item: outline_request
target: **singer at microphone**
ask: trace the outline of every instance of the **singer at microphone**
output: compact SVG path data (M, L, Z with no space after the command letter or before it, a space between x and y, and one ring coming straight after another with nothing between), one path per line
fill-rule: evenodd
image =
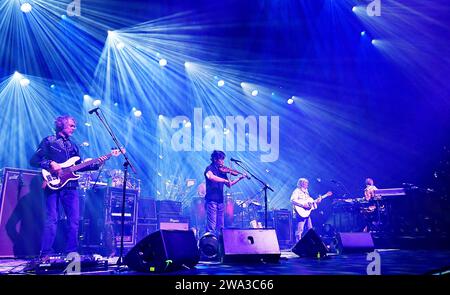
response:
M96 107L96 108L89 110L88 113L91 114L98 111L99 107Z

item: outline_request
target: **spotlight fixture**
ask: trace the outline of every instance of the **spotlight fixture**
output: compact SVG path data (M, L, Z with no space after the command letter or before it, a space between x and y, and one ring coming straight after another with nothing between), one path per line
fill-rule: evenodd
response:
M219 244L219 240L218 239L213 233L208 232L202 236L199 241L199 249L203 259L211 260L215 260L219 258L220 258Z

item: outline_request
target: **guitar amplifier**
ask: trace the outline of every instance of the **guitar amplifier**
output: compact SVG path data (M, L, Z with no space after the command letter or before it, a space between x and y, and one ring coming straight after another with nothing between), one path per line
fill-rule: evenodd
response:
M159 229L170 230L189 230L189 218L187 217L182 216L178 214L159 214L158 217L158 225Z

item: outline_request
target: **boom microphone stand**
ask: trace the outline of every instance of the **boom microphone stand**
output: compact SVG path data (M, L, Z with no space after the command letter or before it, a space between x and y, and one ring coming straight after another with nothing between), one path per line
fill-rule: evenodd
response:
M233 159L230 160L234 162L250 175L264 186L263 187L261 190L264 191L264 195L265 211L265 221L264 228L267 228L268 220L268 207L267 194L267 190L274 192L274 191L267 183L263 181L259 178L253 174L247 169L241 165L241 161Z
M126 186L127 182L128 166L132 169L135 175L137 175L136 170L129 160L129 159L122 149L120 144L117 138L108 123L103 113L99 107L89 110L89 114L95 113L99 119L103 124L113 140L116 146L123 156L125 160L123 167L124 173L124 177L122 197L121 228L120 254L119 258L117 262L118 266L123 265L124 231L125 202L126 200ZM99 109L101 114L98 113Z

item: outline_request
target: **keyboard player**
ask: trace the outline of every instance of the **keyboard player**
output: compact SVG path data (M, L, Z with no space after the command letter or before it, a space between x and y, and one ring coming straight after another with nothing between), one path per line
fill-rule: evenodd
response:
M383 209L379 201L379 196L375 195L375 191L379 189L374 185L374 181L372 178L368 178L364 181L366 186L364 190L364 202L366 205L361 207L361 213L362 213L365 225L363 231L367 232L368 231L372 231L376 230L380 224L380 214Z
M364 191L364 197L365 201L375 200L375 190L377 190L377 188L374 184L374 180L371 178L367 178L365 181L366 187Z

